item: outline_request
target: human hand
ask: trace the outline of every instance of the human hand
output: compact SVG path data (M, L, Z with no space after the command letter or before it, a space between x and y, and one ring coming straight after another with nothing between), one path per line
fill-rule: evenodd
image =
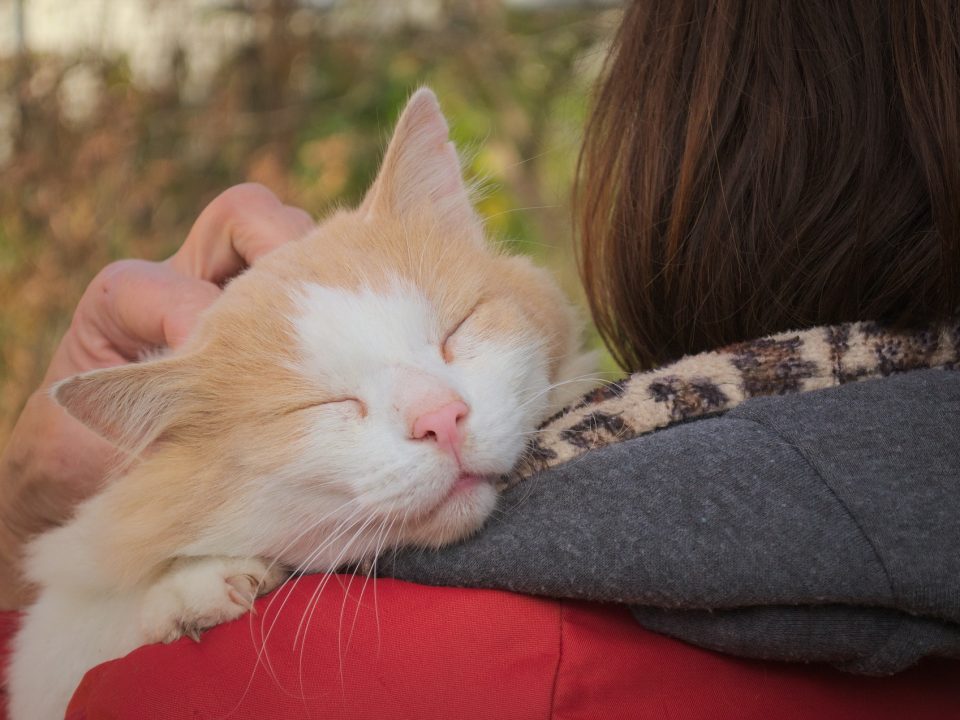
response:
M96 491L118 456L114 447L67 414L47 393L52 384L78 373L135 361L145 352L163 346L176 347L188 337L202 311L219 296L222 284L275 247L305 235L315 224L305 211L282 204L270 191L260 185L246 184L232 187L212 201L199 216L182 247L166 261L123 260L108 265L92 280L77 306L70 327L59 344L40 387L30 397L18 419L0 462L0 608L15 608L26 600L22 584L16 581L16 569L23 544L34 535L67 520L75 504Z

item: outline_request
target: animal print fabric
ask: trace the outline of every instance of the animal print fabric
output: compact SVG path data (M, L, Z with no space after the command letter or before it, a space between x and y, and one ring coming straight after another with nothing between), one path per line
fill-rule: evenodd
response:
M890 329L873 322L858 322L774 335L683 358L662 368L636 374L594 389L543 424L515 473L502 479L502 486L508 487L533 474L577 458L587 452L687 420L722 413L753 397L806 392L923 368L960 369L960 319L912 331Z

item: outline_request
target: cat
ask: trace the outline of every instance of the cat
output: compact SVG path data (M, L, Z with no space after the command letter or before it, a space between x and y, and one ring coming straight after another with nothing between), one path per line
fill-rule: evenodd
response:
M434 93L424 87L412 95L397 124L378 175L358 209L337 211L304 239L279 247L229 284L186 343L174 353L125 366L81 374L57 384L51 394L66 410L135 459L101 491L79 507L72 521L35 539L28 548L25 574L40 590L14 642L9 678L11 720L62 719L71 693L87 669L148 643L172 641L245 614L256 597L282 584L288 571L323 572L370 559L374 548L438 547L478 531L497 503L493 478L512 470L537 424L578 395L575 379L590 369L591 356L580 350L580 329L573 310L548 274L523 257L506 255L487 241Z

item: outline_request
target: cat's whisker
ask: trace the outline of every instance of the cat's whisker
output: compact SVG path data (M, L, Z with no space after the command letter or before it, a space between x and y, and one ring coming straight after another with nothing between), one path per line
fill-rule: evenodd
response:
M321 585L315 590L308 602L308 606L313 605L315 598L318 598L320 593L325 585L344 561L345 556L353 546L356 541L375 518L375 515L370 514L355 530L352 536L345 543L338 554L330 564L330 569ZM296 648L301 633L305 627L305 623L309 624L312 617L313 610L311 609L309 615L305 612L297 628L293 641L293 648ZM346 530L341 530L337 535L341 535Z
M303 531L298 533L277 552L273 553L274 559L268 564L267 569L268 572L274 568L279 562L279 558L296 543L311 531L315 530L327 519L333 515L343 511L343 509L362 499L362 495L350 499L342 505L337 507L318 519L312 518L306 518L307 524ZM291 570L291 575L296 573L303 569L303 562L301 565ZM263 579L257 587L258 592L262 585ZM269 611L270 605L265 609Z
M411 508L408 506L405 510L399 526L401 528L405 527L408 519ZM401 549L406 547L398 543L394 545L392 549L394 565L395 567L396 558Z
M342 687L345 680L344 675L343 623L347 605L352 599L351 595L353 582L356 576L355 570L356 562L351 564L354 566L348 574L346 587L344 590L338 621L337 633L338 667L341 684ZM371 535L361 551L356 554L361 558L365 557L376 536L374 532ZM304 645L301 649L301 664L303 655L303 647L305 647L305 637L304 639ZM359 607L360 598L356 602ZM354 537L360 537L360 532Z
M532 210L549 209L554 209L562 207L560 204L550 204L548 205L530 206L507 209L484 217L488 221L505 215Z
M378 548L370 569L373 579L374 613L376 625L378 649L379 652L381 637L381 630L379 614L379 607L377 591L378 568L378 564L382 549ZM385 537L389 537L393 531L396 521L395 517L387 531ZM405 510L401 522L400 527L402 528L409 511L409 505ZM390 543L395 551L398 546L397 542Z
M369 565L365 574L364 583L361 587L356 609L344 652L348 651L360 610L364 593L376 562L388 534L392 529L396 521L396 515L388 516L384 517L378 529L373 535L370 543L366 546L361 556L365 559L361 562ZM372 554L368 552L372 544L373 548ZM342 615L344 607L341 611Z
M532 437L545 434L552 429L545 427L541 427L528 431L524 431L517 433L518 436L523 437ZM525 459L525 455L520 458Z
M252 687L257 668L262 665L279 690L290 697L296 697L284 688L269 656L267 642L280 613L293 591L301 576L293 576L293 582L287 581L278 587L260 617L260 632L261 640L251 672L243 691L236 704L223 718L227 718L235 712L240 706ZM344 506L335 510L319 519L309 519L307 527L295 536L285 547L280 554L309 532L317 528L333 513L342 510ZM271 608L276 600L285 589L286 594L268 631L264 634L264 624ZM248 622L251 639L256 645L257 641L254 633L254 613L248 613ZM268 570L275 566L278 560L273 560L268 566ZM357 497L344 504L346 505L363 498ZM302 563L294 572L298 572L305 565Z
M343 621L352 586L356 573L351 573L341 609L338 630L338 650L340 650L340 657L341 677L343 668L343 658L348 651L359 614L362 608L362 601L369 577L369 571L365 574L365 578L356 602L356 606L352 623L345 648L343 644ZM366 558L360 562L369 562L375 558L383 539L382 534L390 516L385 516L381 521L379 529L371 535L370 541L365 546L359 557ZM373 545L375 546L372 557L368 554Z
M524 491L518 501L508 508L504 508L504 512L514 512L529 500L532 495L534 489L533 486L536 482L536 478L530 478L523 483L524 487Z
M274 601L279 597L279 593L273 596L261 616L260 632L262 640L261 653L268 669L279 686L279 682L274 671L267 647L267 643L278 621L283 610L303 576L301 572L322 552L340 537L346 529L362 512L363 506L358 506L347 517L342 519L334 529L329 537L303 560L293 572L293 579L283 586L287 591L280 605L277 609L269 628L264 633L264 626ZM360 496L353 500L362 500Z
M562 144L558 142L556 147L547 148L536 154L523 158L505 166L505 169L512 169L524 164L531 162L547 155L565 150L576 145L575 141L572 140Z
M370 514L343 547L338 555L331 564L331 571L327 573L316 589L311 595L296 631L293 642L293 649L295 649L301 633L303 631L303 641L301 646L299 668L300 666L301 690L302 692L302 669L303 655L306 645L306 635L315 611L319 604L319 599L323 590L333 577L337 577L335 571L343 561L343 557L350 549L366 528L373 520L375 516ZM343 681L341 664L341 682Z
M361 495L349 500L320 518L311 522L304 530L299 533L277 553L278 557L288 550L306 534L320 527L324 521L333 515L341 512L352 504L363 499ZM317 549L296 567L291 570L291 577L298 579L298 573L302 572L315 556ZM269 614L277 595L273 595L262 615ZM355 507L348 519L353 517L360 511ZM275 558L267 568L272 568L278 561ZM336 531L344 521L342 521L334 530L333 537L336 538ZM263 628L263 620L261 620L261 632Z
M304 563L304 568L348 531L354 530L353 534L344 544L337 555L330 563L326 572L328 577L335 572L342 562L345 555L349 550L357 537L370 522L374 516L369 514L360 524L360 528L355 527L360 515L359 511L353 513L338 525L336 532L328 538L315 549ZM305 618L302 618L293 639L292 646L295 650ZM308 603L312 601L313 595Z
M603 377L601 372L591 372L563 380L549 385L546 389L540 392L547 392L558 387L577 382L589 382L607 386L617 385L618 380L609 380Z
M532 395L521 400L517 407L517 411L522 410L535 401L554 390L574 383L580 382L598 384L596 383L612 385L614 383L609 381L604 381L591 374L565 380L560 382L554 383L545 388L540 390Z
M335 576L331 568L331 571L325 574L317 587L308 600L301 618L301 623L294 638L292 647L295 649L301 628L306 617L308 610L310 610L310 616L312 619L312 612L311 608L315 608L321 594L327 583ZM285 689L281 688L289 697L297 697L300 699L306 699L305 690L302 684L302 651L301 649L300 668L298 675L298 681L300 684L300 695L298 696L289 692ZM328 540L320 545L303 564L304 566L310 562L312 558L324 550L335 538L328 538ZM352 523L357 514L355 511L349 518L344 519L338 527L337 536L341 535L346 527ZM352 543L352 540L347 542L343 552L347 550ZM334 562L339 564L342 552ZM294 584L300 580L303 576L298 576ZM283 608L278 609L278 614ZM304 638L304 648L305 646L305 636Z

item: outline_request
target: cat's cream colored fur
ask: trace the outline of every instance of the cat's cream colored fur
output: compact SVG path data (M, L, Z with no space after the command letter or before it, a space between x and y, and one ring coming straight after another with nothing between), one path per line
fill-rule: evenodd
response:
M471 205L445 121L431 92L422 89L412 97L398 124L378 178L358 210L337 212L307 238L278 249L230 284L183 348L174 355L68 379L54 393L68 411L137 458L105 490L79 507L74 521L37 539L28 550L27 575L41 589L16 640L9 680L12 720L61 718L70 695L86 669L149 642L168 641L244 614L255 596L283 582L281 567L323 572L405 543L436 547L477 530L495 505L491 482L456 483L465 476L495 476L512 468L537 424L583 387L562 383L585 370L571 309L547 275L522 258L507 256L490 247ZM411 436L411 419L425 406L451 398L461 399L469 409L462 422L463 447L455 459L427 438Z

